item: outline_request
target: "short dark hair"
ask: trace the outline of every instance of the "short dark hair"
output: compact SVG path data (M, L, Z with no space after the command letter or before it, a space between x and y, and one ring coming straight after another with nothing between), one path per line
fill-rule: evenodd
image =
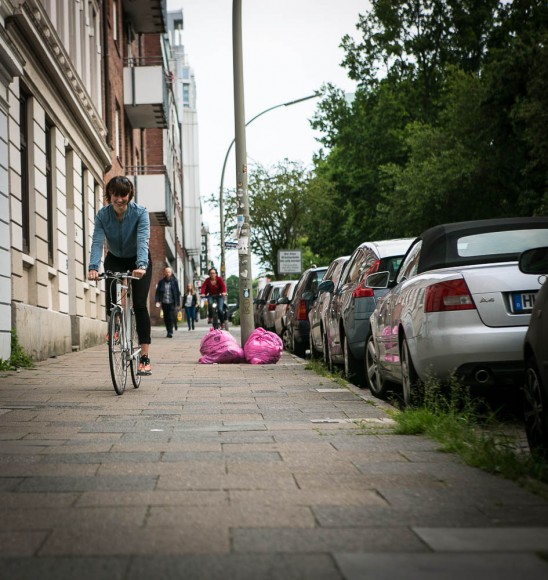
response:
M116 176L111 178L106 187L105 196L106 200L110 203L112 194L120 194L125 196L129 194L129 201L133 200L134 194L134 186L131 180L124 176Z

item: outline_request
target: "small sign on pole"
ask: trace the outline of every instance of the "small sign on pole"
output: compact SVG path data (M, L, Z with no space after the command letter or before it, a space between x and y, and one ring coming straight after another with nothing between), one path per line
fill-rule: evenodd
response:
M302 250L278 250L278 272L281 274L302 274Z

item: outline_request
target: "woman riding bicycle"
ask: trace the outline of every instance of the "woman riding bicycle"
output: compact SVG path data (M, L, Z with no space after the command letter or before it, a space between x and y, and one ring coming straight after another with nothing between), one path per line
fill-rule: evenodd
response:
M152 267L149 249L150 225L148 210L132 201L134 194L134 185L126 176L112 177L106 187L105 197L108 203L99 210L96 215L89 261L88 276L89 281L97 281L105 239L107 244L107 253L104 260L104 268L108 271L124 272L129 271L140 280L132 280L133 304L138 337L141 348L141 356L139 364L139 374L151 374L151 366L149 356L149 349L151 341L151 322L147 306L147 302L152 276ZM106 310L109 317L112 306L111 288L107 286L106 299Z
M210 323L213 316L212 311L212 306L213 300L217 300L217 309L219 317L219 321L221 324L221 328L224 328L224 297L226 296L227 292L226 286L222 278L217 274L217 270L214 268L210 268L208 272L209 277L203 282L200 293L201 296L209 296L208 305L208 323Z

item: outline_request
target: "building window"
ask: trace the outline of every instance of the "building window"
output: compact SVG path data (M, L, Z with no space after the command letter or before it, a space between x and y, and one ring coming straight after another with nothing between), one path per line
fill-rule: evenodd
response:
M86 258L87 258L86 252L87 242L87 201L86 178L88 174L88 169L84 166L82 166L81 181L81 203L82 213L81 217L82 221L82 256L83 278L85 281L87 278Z
M118 39L118 4L117 0L113 0L112 9L113 9L112 16L112 34L114 42L117 43Z
M21 176L22 225L22 235L23 253L30 254L30 196L29 171L28 118L29 96L21 90L20 97L20 154Z
M46 189L47 233L48 261L49 265L53 267L54 261L54 201L54 196L53 169L54 165L53 160L53 156L52 137L53 139L52 124L46 120L45 131L45 146L46 168Z
M89 30L89 48L90 78L89 89L92 100L96 106L99 102L99 80L98 75L100 52L100 46L98 42L99 34L97 12L95 7L92 2L89 2L88 8L89 12L89 19L90 23Z
M183 91L183 104L186 108L190 106L190 85L187 83L183 83L182 89Z
M116 157L121 160L121 110L118 102L116 102L115 109L115 128L114 126L115 133L114 138L115 136L115 144L114 142Z

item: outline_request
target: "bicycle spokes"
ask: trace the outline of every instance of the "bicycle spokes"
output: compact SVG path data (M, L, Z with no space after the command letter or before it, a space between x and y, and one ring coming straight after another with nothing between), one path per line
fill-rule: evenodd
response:
M116 393L120 396L124 392L127 380L127 367L126 354L124 346L125 342L125 333L123 312L119 307L115 307L111 312L109 323L109 357L111 376Z

